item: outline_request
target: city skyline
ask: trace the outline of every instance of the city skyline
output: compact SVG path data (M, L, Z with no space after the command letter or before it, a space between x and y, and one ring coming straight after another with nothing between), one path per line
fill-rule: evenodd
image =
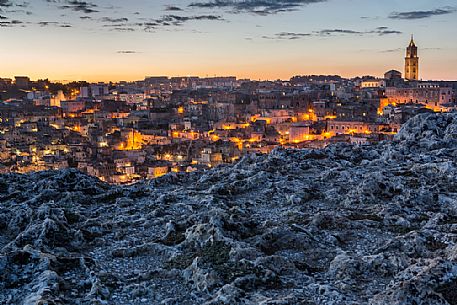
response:
M422 79L452 80L457 72L457 42L447 38L454 36L457 25L456 8L451 1L368 1L330 0L232 1L225 0L211 1L204 0L188 1L129 1L128 5L120 1L108 1L38 0L32 4L22 1L0 0L1 76L27 75L33 79L46 78L57 81L71 81L75 80L102 81L138 80L150 75L187 76L219 76L232 75L240 78L263 79L287 79L294 75L313 74L336 74L346 77L366 75L382 76L384 72L393 69L403 71L404 50L412 33L420 50Z

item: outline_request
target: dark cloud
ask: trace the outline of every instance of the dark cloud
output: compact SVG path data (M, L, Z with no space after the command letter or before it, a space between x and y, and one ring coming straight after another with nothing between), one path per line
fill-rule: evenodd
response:
M20 7L25 8L29 6L29 3L27 2L23 2L21 3L15 3L16 8L17 7Z
M284 40L294 40L303 38L308 37L325 37L347 35L379 35L379 36L395 34L400 34L403 32L392 30L387 27L381 26L383 27L378 27L373 30L367 31L359 31L347 29L324 29L319 31L315 31L307 33L293 32L284 32L278 33L273 36L262 36L263 39Z
M296 10L305 5L316 3L326 2L328 0L213 0L211 1L204 1L192 3L188 6L197 8L218 9L227 9L233 13L241 13L245 12L263 15L275 14L281 12L292 11Z
M179 7L171 5L169 5L165 7L165 11L182 11L184 10Z
M192 21L221 21L225 20L220 16L214 15L208 15L186 16L170 15L166 15L157 19L153 19L148 21L135 24L138 26L142 27L147 31L158 28L163 27L177 26L181 26L185 23Z
M12 20L10 21L0 21L0 27L11 27L20 26L24 26L24 22L23 22L19 20Z
M115 27L111 29L112 31L123 32L132 32L136 31L135 28L129 27Z
M420 11L398 12L394 12L390 14L389 18L393 19L408 20L422 19L429 18L434 16L445 15L450 14L456 12L456 8L447 7L447 8L438 9L425 11Z
M114 18L108 17L104 17L100 20L103 22L120 23L127 22L130 20L127 18Z
M117 51L118 54L137 54L140 52L129 50L120 50L122 51Z
M366 20L378 20L382 18L379 16L362 16L359 18Z
M402 32L400 31L388 29L390 28L383 26L381 27L379 27L372 31L371 31L367 33L372 33L377 34L381 36L385 35L398 34L402 34Z
M87 14L99 12L95 9L98 7L96 4L90 2L73 0L67 0L65 5L59 6L62 9L70 9L77 12L81 12ZM56 2L54 1L47 1L50 2Z
M30 11L28 11L21 9L7 9L9 10L4 10L5 13L20 14L22 13L27 15L31 15L34 14ZM0 12L2 12L1 8L0 7Z
M58 22L52 21L40 21L42 22L38 22L38 26L39 25L42 27L52 26L64 28L69 28L73 26L71 24Z
M2 13L0 16L0 27L25 27L28 22L24 20L17 20L19 14L31 15L32 13L23 9L29 6L29 2L12 0L0 0L0 13Z
M286 32L280 32L282 33L277 33L276 35L272 37L268 36L262 36L262 38L267 39L284 39L291 40L300 39L300 38L312 36L312 34L310 33L304 33Z
M29 6L29 2L21 2L9 0L0 0L0 12L9 13L24 13L28 15L32 14L32 13L23 9ZM0 20L5 18L1 18L1 16L0 15ZM15 8L19 8L20 9L15 9Z
M316 34L318 36L329 36L337 34L351 34L360 35L366 33L364 32L356 31L352 30L342 29L325 29L323 30L312 33Z
M0 7L9 7L13 5L11 1L7 0L0 0Z

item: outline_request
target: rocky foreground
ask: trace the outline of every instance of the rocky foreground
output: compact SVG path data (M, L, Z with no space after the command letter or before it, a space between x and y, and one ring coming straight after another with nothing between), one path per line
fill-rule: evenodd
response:
M12 174L0 176L0 304L262 304L266 305L305 304L406 304L457 304L457 114L427 114L413 118L403 128L394 142L365 147L338 145L322 150L277 150L267 156L249 156L232 166L223 166L209 172L166 176L158 180L125 187L111 186L72 170L24 175Z

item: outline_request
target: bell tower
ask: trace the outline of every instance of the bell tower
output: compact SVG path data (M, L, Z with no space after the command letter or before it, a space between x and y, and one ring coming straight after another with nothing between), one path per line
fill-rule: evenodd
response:
M411 40L409 45L406 50L405 65L405 79L408 80L412 81L420 79L419 78L419 64L418 49L414 41L413 35L411 35Z

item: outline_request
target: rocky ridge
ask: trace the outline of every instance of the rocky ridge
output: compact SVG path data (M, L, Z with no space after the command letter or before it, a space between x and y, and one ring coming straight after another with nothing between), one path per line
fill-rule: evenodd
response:
M425 114L411 119L402 129L393 142L361 147L344 144L330 146L322 150L276 150L268 156L247 156L233 166L222 166L206 173L170 174L156 180L123 187L111 186L73 170L34 173L26 175L10 174L0 176L0 304L261 304L266 305L305 304L405 304L457 304L457 114Z

